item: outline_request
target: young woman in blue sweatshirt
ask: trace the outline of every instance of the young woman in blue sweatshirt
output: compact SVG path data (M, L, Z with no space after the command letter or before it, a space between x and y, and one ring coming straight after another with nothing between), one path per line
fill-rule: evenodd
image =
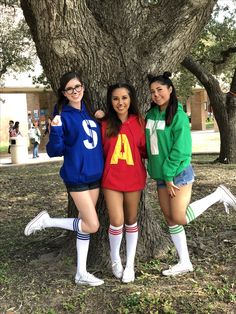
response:
M77 72L68 72L63 75L60 80L60 86L58 90L57 114L52 121L48 144L47 145L47 152L50 157L63 156L64 160L60 173L68 192L71 196L78 210L78 218L51 218L47 211L43 211L37 215L34 219L29 222L25 229L25 235L29 235L37 231L50 227L57 227L77 232L77 238L76 242L77 252L77 270L75 278L76 284L82 284L96 286L103 284L102 280L87 272L86 267L90 236L90 233L94 233L100 228L95 206L98 198L100 182L104 166L103 155L100 127L96 120L94 119L90 108L83 99L85 88L80 76Z

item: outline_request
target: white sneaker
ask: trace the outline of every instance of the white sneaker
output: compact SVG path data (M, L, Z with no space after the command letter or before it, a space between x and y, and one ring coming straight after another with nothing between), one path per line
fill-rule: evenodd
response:
M162 271L162 274L165 276L174 276L183 274L188 272L192 272L193 271L193 267L191 263L186 265L179 263L175 265L166 270Z
M87 272L86 272L81 275L77 277L77 274L75 278L75 283L79 285L83 285L98 286L104 284L104 281Z
M234 195L223 185L221 185L217 188L216 192L217 191L220 193L221 197L220 202L222 202L225 208L226 213L229 214L229 206L232 206L236 211L236 199Z
M49 218L51 218L50 217L47 211L45 210L41 212L36 216L36 217L29 222L25 228L24 233L27 236L38 231L45 229L45 220Z
M119 279L122 278L123 273L124 269L123 271L123 265L122 267L121 261L117 261L113 263L112 266L112 272L115 277Z
M125 283L133 282L135 278L135 273L133 268L126 267L123 273L122 282Z

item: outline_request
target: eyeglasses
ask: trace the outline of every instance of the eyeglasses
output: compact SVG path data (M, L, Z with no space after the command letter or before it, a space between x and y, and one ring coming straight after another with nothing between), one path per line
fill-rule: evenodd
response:
M70 95L74 93L74 91L79 92L82 90L83 86L84 85L76 85L74 88L70 87L69 87L63 91L67 93Z

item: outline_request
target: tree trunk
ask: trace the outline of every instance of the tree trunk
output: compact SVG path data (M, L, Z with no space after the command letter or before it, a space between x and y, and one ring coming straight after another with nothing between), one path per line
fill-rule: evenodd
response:
M236 98L232 90L236 90L236 77L235 72L231 85L231 92L226 95L222 92L218 81L204 68L191 57L187 55L181 64L187 69L194 75L195 75L205 88L207 92L211 105L213 109L214 115L218 125L220 134L220 152L218 160L222 163L236 163Z
M235 68L233 77L231 82L230 91L227 93L226 98L226 105L228 117L229 130L229 134L225 134L229 139L229 146L227 147L227 151L226 155L228 164L229 163L236 163L236 68Z
M53 1L49 0L21 0L21 5L26 21L30 28L40 61L53 89L57 89L60 76L68 70L77 70L83 73L83 77L87 86L90 99L96 107L104 106L107 85L119 81L130 81L136 88L143 111L149 102L147 79L147 73L159 73L167 70L173 71L189 50L195 41L209 18L216 0L203 0L199 1L185 0L167 1L161 0L156 4L149 4L147 0L125 0L113 1L111 6L111 0L57 0Z
M149 103L149 97L147 78L148 73L160 73L167 70L173 71L197 39L202 29L209 19L216 0L203 0L199 1L185 0L168 1L160 0L154 5L145 0L120 0L111 2L110 0L54 0L21 0L21 5L26 21L30 28L43 69L53 88L56 92L61 74L70 70L76 70L82 72L90 101L96 108L104 108L107 86L112 83L123 81L129 82L135 86L139 98L141 110L145 112ZM167 242L152 211L145 197L140 206L139 218L141 235L139 241L138 256L143 259L152 257L166 247ZM108 259L108 250L107 227L108 221L103 197L101 196L97 205L101 227L99 232L94 235L95 241L91 241L90 252L90 264L104 264Z

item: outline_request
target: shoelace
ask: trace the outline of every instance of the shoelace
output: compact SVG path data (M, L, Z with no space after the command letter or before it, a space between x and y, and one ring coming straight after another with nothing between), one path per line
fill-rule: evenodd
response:
M39 227L34 228L33 234L34 234L38 231L45 230L45 229L46 228L41 225L37 226Z
M92 279L96 279L95 276L89 273L87 273L86 276L86 278Z
M116 265L121 265L121 263L119 262L114 262L112 265L112 267L116 267Z
M177 269L177 272L180 266L181 268L181 264L179 263L175 265L169 267L169 270L173 271L171 270L176 271Z
M94 275L87 272L80 280L85 281L91 280L89 281L93 280L91 281L96 280L98 279L94 276Z
M229 214L229 204L225 202L223 202L224 207L227 214Z
M179 268L183 268L184 267L180 264L182 263L177 263L176 265L170 266L169 270L170 270L177 271L175 270L179 271ZM191 266L188 267L187 265L186 268L188 268Z

